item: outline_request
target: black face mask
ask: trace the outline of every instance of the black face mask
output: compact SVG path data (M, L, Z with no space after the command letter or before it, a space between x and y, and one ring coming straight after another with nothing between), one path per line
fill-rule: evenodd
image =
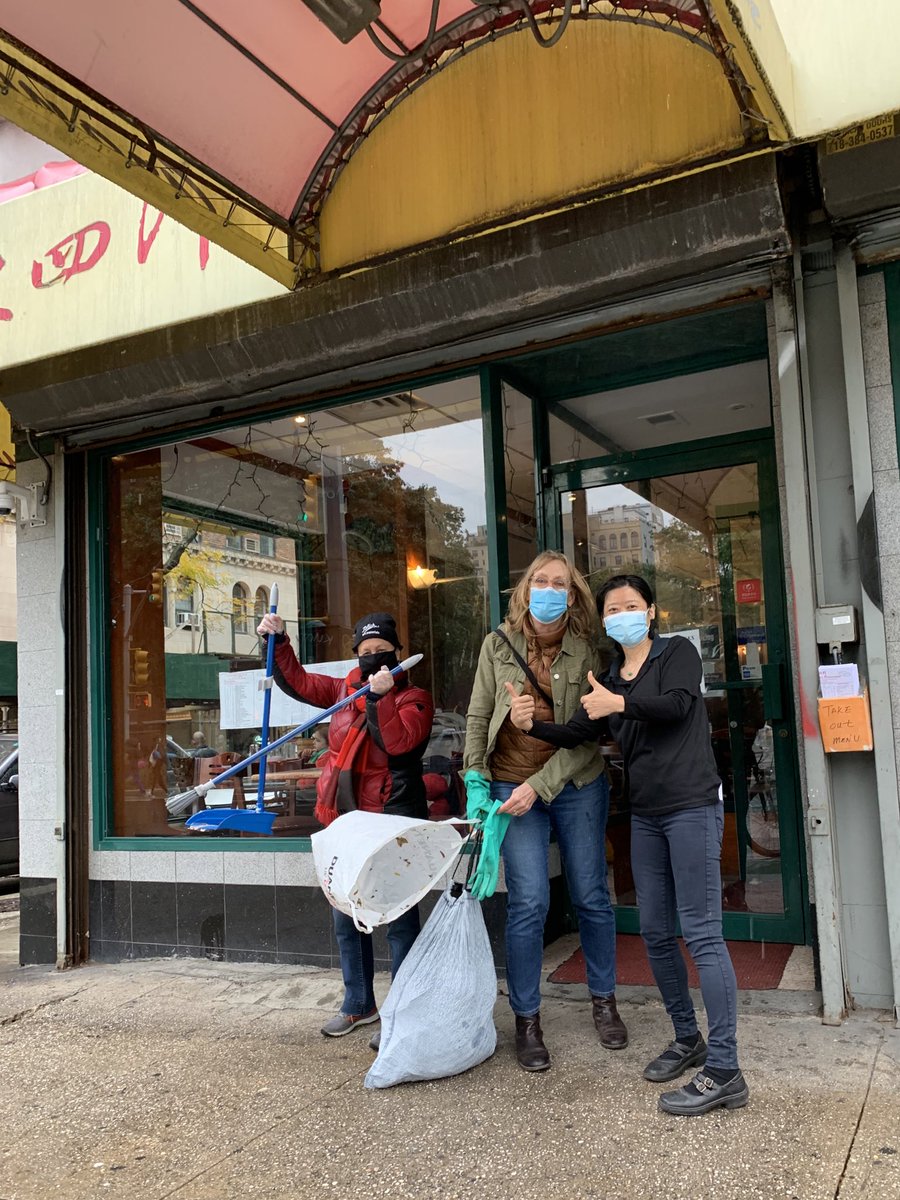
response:
M367 682L370 676L380 670L384 666L391 670L399 664L396 651L390 650L358 656L358 664L363 682Z

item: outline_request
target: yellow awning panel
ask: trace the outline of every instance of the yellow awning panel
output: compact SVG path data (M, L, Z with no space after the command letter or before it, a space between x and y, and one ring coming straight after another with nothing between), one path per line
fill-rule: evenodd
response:
M10 415L4 406L0 403L0 479L14 480L15 476L14 464L15 460L14 448L12 440Z
M320 227L322 267L327 270L364 262L406 246L424 244L459 231L564 204L629 181L656 179L670 169L734 152L744 145L744 125L718 61L708 48L683 37L629 23L586 22L570 29L558 53L546 53L526 32L502 39L488 49L461 57L415 93L371 133L339 177L323 209Z

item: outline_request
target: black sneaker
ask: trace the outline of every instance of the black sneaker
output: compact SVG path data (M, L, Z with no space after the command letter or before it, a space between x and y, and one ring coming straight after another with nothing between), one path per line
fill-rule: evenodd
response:
M668 1048L648 1064L643 1073L645 1079L656 1083L668 1082L678 1077L691 1067L703 1064L706 1060L707 1046L702 1035L698 1035L697 1044L692 1046L676 1040L671 1043Z
M740 1070L727 1083L719 1084L702 1071L698 1071L689 1084L675 1091L664 1093L658 1099L658 1109L668 1114L686 1116L701 1115L717 1108L736 1109L747 1105L749 1097L749 1088Z
M379 1028L373 1035L369 1042L369 1048L377 1053L380 1048L380 1039L381 1029Z

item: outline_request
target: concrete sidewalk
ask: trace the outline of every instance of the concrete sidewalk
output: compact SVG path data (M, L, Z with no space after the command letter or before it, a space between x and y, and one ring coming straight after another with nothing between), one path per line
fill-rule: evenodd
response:
M512 1020L504 996L497 1004L498 1049L491 1061L460 1077L377 1092L363 1090L370 1029L337 1041L322 1039L318 1027L339 1005L342 990L336 971L168 959L89 967L66 973L12 967L7 956L0 966L0 1199L123 1197L145 1200L229 1200L233 1197L464 1200L507 1197L525 1200L667 1200L683 1196L732 1200L896 1200L900 1193L900 1032L876 1015L856 1016L837 1029L820 1025L809 993L743 993L740 1050L753 1095L746 1109L684 1121L657 1113L657 1088L640 1079L641 1068L670 1038L668 1019L650 990L622 989L620 1006L632 1036L627 1051L603 1052L592 1030L585 988L547 985L543 1016L553 1069L534 1076L517 1069L512 1052Z

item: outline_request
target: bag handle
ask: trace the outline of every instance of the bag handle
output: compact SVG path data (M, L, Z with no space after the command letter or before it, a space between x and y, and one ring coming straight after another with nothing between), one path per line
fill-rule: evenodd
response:
M553 713L555 709L553 700L540 684L527 662L516 649L501 627L497 627L493 632L498 636L508 645L514 657L524 672L529 682Z

